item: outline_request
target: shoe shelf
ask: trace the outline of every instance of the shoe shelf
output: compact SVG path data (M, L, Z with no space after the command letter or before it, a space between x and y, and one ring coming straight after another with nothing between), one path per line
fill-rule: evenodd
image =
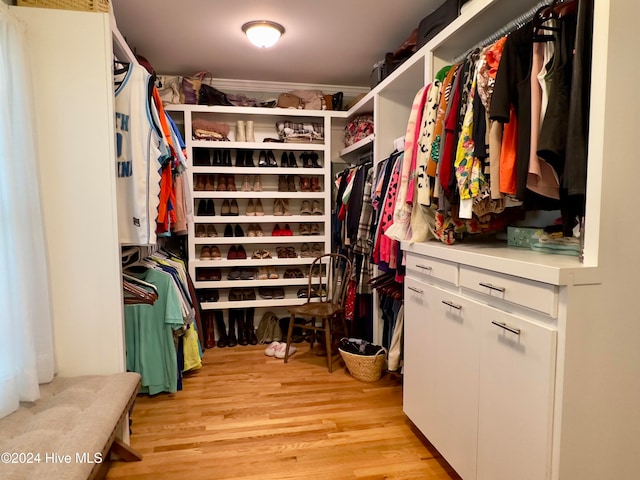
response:
M273 215L256 216L240 215L235 216L231 215L215 215L211 216L194 216L194 224L209 224L213 223L217 224L238 223L257 223L263 225L266 223L313 223L326 224L329 220L328 215L285 215L281 216ZM265 232L265 237L267 230L263 228ZM218 237L207 237L210 238L220 238Z
M192 140L192 147L197 148L225 149L233 149L252 150L257 153L262 150L267 151L267 150L304 151L322 150L325 143L309 143L287 142L246 142L226 141ZM257 154L254 158L254 162L257 161ZM275 168L273 167L258 167L261 168Z
M249 175L303 175L308 176L323 175L323 168L288 167L249 167L221 166L218 165L214 166L194 166L190 168L190 172L196 174L222 174Z
M265 234L265 236L259 237L250 237L246 236L242 237L198 237L194 238L194 244L210 245L215 244L219 245L228 244L234 245L237 244L269 244L314 243L320 243L324 244L328 239L325 235L304 235L282 236L274 236Z
M306 298L301 299L293 296L286 297L282 299L263 299L259 298L255 300L229 301L222 298L217 302L207 302L201 303L201 308L205 310L218 309L238 308L265 307L271 308L274 307L286 307L303 304L307 302Z
M215 193L215 198L225 199L242 198L252 199L253 198L277 198L298 199L303 200L308 198L313 199L325 198L324 192L304 192L300 191L294 192L262 191L255 192L251 191L217 191L195 190L193 193L193 198L199 199L204 198L206 199L213 198L213 193Z
M227 260L225 257L218 260L202 260L198 259L190 260L189 265L195 268L218 267L222 268L243 267L277 266L310 265L315 257L280 258L276 256L270 259L253 259L249 258L245 259L239 259ZM215 242L209 242L209 244L213 244ZM271 254L274 255L275 251Z
M329 112L271 108L213 107L194 105L170 105L167 109L183 128L188 162L188 188L193 207L193 222L188 223L188 246L189 270L197 290L215 289L219 296L218 301L201 303L203 309L217 309L259 307L285 307L305 303L306 299L297 298L297 291L308 284L308 278L284 278L285 269L295 267L306 274L317 253L331 252L331 134L331 118L336 115ZM280 142L278 132L281 122L311 124L314 133L324 133L324 138L297 142ZM229 292L234 288L255 289L256 296L260 286L284 287L285 298L262 298L240 301L229 301ZM229 126L228 141L196 139L191 130L197 124L211 126L225 124ZM276 279L248 279L228 280L227 275L234 269L257 269L271 266L281 277ZM278 258L276 249L280 247L294 248L297 258ZM242 228L244 236L224 236L225 224ZM215 249L220 258L200 260L205 246ZM244 247L246 259L227 258L239 244ZM284 228L286 224L294 235L271 235L276 226ZM260 228L264 236L248 237L250 223ZM272 258L251 258L256 250L267 250ZM210 230L214 224L217 236L202 236L203 227ZM216 271L218 280L204 275L201 269ZM314 228L315 235L305 235L304 224ZM236 190L226 190L226 184L235 185ZM246 215L257 210L265 215ZM307 256L301 257L303 245Z

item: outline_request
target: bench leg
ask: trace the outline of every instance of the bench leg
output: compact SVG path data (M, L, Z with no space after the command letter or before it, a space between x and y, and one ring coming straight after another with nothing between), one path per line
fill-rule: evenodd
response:
M134 449L120 440L121 439L115 438L111 446L110 451L120 459L125 462L140 461L143 459L142 455Z

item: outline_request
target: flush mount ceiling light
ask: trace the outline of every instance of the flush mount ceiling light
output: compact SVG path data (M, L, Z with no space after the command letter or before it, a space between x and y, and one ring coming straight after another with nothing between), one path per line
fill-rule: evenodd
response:
M268 48L275 45L285 30L283 26L277 23L263 20L264 21L253 21L245 23L242 27L243 32L247 35L249 41L258 47L263 48Z

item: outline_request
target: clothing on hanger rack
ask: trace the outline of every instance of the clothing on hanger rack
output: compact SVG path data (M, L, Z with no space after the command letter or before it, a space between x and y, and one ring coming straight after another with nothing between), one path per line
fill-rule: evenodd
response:
M483 48L494 43L494 42L515 30L521 28L534 18L538 14L540 10L557 2L557 0L543 0L535 6L512 21L483 40L479 42L473 47L469 49L463 54L455 58L452 62L454 64L460 63L473 51L479 48Z

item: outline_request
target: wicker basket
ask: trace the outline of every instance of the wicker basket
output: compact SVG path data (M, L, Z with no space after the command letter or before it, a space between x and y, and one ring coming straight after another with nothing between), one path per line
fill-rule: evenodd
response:
M109 13L109 0L17 0L17 5L20 6L50 8L70 10L85 11Z
M377 381L381 376L386 359L386 351L383 347L374 355L360 355L351 353L338 348L339 352L343 359L350 374L355 378L362 381L369 382Z

